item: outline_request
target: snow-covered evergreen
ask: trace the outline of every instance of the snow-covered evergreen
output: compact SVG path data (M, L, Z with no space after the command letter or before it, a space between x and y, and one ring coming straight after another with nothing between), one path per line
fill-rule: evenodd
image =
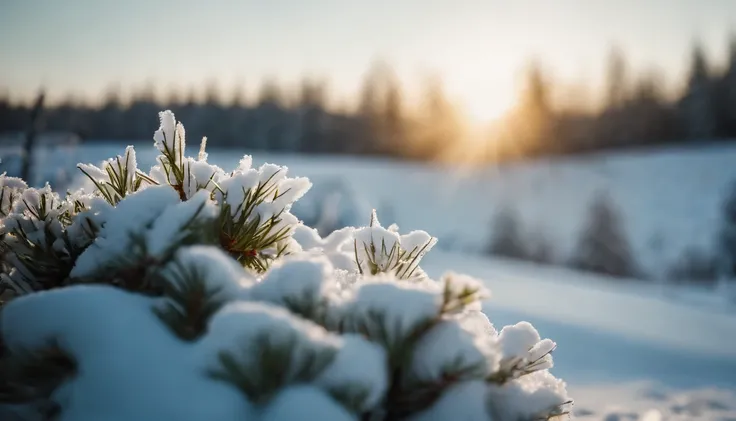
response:
M571 404L563 382L549 374L555 342L544 338L526 321L497 331L479 307L488 293L479 281L450 271L439 280L431 280L418 264L437 241L423 230L400 234L397 226L382 227L374 213L368 227L339 229L323 239L289 212L292 205L311 187L308 179L287 177L287 168L267 163L256 169L247 155L231 173L208 163L204 143L196 160L185 155L185 130L171 112L165 111L153 142L161 154L149 172L138 170L133 148L99 166L79 164L96 188L90 192L79 191L60 196L49 188L31 189L20 180L0 176L0 231L3 260L1 285L15 295L0 310L0 415L15 413L19 419L122 421L299 420L543 420L567 414Z
M720 235L718 239L719 261L719 287L720 293L726 296L729 301L736 304L736 183L733 183L729 190L722 206Z
M573 266L580 269L618 277L632 277L636 275L636 265L625 228L620 214L611 197L607 192L601 192L595 197L590 206L588 218L579 236L577 247L571 260Z

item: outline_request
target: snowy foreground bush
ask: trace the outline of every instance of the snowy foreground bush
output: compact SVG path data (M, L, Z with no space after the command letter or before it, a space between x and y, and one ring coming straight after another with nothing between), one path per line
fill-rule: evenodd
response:
M564 383L549 374L555 342L541 338L531 325L524 322L496 331L479 307L487 293L476 280L452 273L433 281L417 266L436 241L422 230L399 235L397 227L383 228L373 214L368 227L341 229L323 239L290 213L291 205L311 187L308 179L287 177L287 168L269 164L254 169L247 155L231 173L208 163L203 142L197 159L185 156L185 132L169 111L160 113L161 125L153 137L161 156L147 174L137 168L134 148L98 166L79 164L79 168L94 184L93 192L69 192L63 197L47 188L28 188L22 180L3 176L0 180L2 285L8 298L0 311L0 419L45 419L83 421L370 420L544 420L568 414L570 403Z

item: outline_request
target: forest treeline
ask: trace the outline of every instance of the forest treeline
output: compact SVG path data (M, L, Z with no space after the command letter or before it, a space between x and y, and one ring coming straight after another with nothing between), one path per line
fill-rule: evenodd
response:
M447 97L440 78L428 79L424 85L421 103L409 103L404 87L387 64L375 64L367 73L354 107L330 108L326 81L305 78L294 96L272 80L263 81L255 98L247 98L242 86L223 91L214 82L205 86L203 95L193 88L185 91L173 90L163 97L155 96L153 85L133 91L126 102L119 88L110 88L95 106L72 96L44 110L42 123L45 130L74 132L86 141L135 141L149 139L158 110L171 109L187 124L188 138L197 139L206 134L210 147L236 147L244 149L308 153L363 154L421 160L446 159L459 156L455 151L472 148L475 161L506 160L548 155L563 155L618 148L736 139L736 40L731 43L727 63L717 68L710 63L701 46L697 45L692 50L687 77L680 92L669 96L662 84L662 75L655 71L632 75L622 50L611 49L607 70L604 105L593 110L560 106L552 100L554 90L559 87L539 63L529 66L515 105L494 129L470 135L462 111ZM22 132L29 126L30 104L11 101L7 92L0 95L0 132Z

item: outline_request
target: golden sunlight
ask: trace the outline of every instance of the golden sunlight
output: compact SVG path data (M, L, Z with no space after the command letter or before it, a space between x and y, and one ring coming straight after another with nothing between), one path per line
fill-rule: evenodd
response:
M513 107L516 95L512 87L504 88L494 88L492 92L482 91L471 87L464 96L463 104L466 111L469 122L474 125L486 125L501 118Z

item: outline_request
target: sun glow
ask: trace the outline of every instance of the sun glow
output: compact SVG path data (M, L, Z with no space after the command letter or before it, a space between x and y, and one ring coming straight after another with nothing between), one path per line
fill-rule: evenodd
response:
M463 104L470 123L480 125L485 125L502 118L513 107L515 100L515 92L511 89L493 89L489 91L483 91L479 89L473 90L471 87L464 96Z

